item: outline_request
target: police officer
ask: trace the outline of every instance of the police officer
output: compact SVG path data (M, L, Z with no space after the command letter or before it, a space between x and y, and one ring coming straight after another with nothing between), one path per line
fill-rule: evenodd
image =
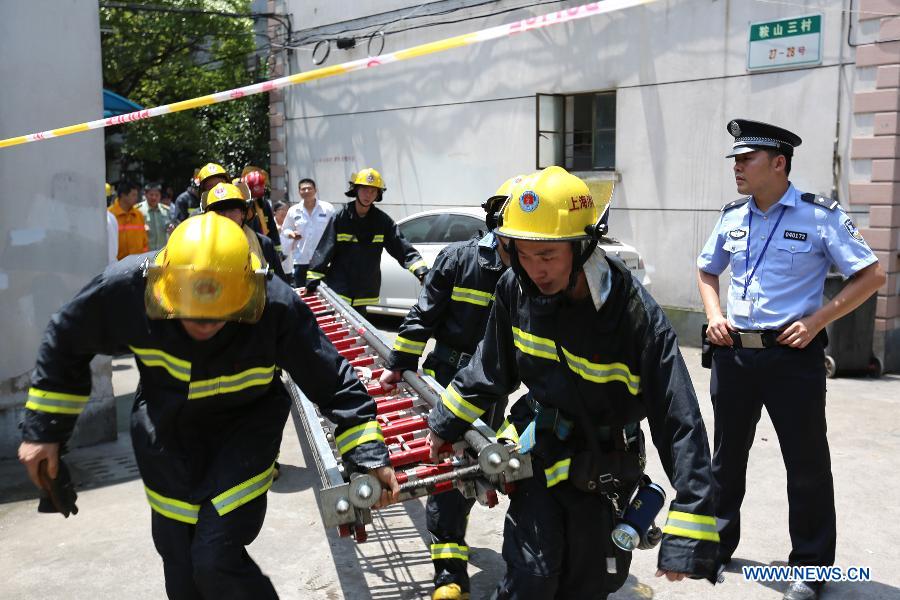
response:
M208 192L204 192L201 198L201 212L212 211L229 218L242 228L247 238L252 251L259 257L264 267L268 266L281 280L288 281L276 250L269 238L254 230L247 224L247 217L251 200L247 185L239 181L239 185L224 183L219 183Z
M826 325L856 308L886 281L883 270L853 223L836 201L796 189L789 180L793 152L802 139L788 130L764 123L736 118L726 125L735 142L727 158L733 157L736 188L744 197L726 204L714 230L698 258L698 282L708 321L707 337L713 346L711 391L715 417L713 472L718 490L717 520L721 539L719 563L728 564L740 538L740 508L745 491L746 466L761 408L765 406L777 433L787 472L790 533L793 547L789 559L790 565L833 565L835 555L836 533L833 485L826 434L824 345ZM823 307L822 298L825 275L832 264L851 280L841 292ZM822 582L793 582L783 597L787 600L816 599ZM726 319L720 308L719 275L730 265L731 270Z
M676 492L662 538L657 574L673 580L713 576L717 541L707 438L694 392L673 331L663 312L623 263L606 255L596 244L605 229L586 183L558 167L550 167L523 179L513 190L502 212L497 236L508 241L511 268L499 280L484 337L470 363L456 375L429 416L429 441L435 458L446 441L455 441L496 402L524 383L530 394L513 405L510 418L522 452L531 452L535 477L516 484L506 518L503 548L507 571L496 592L497 599L604 598L625 583L631 555L613 546L610 536L616 513L641 480L644 461L640 421L646 416L663 465Z
M332 289L353 307L364 307L378 302L381 279L380 265L381 255L383 248L422 282L428 271L428 266L417 251L404 237L391 217L373 205L381 201L386 188L379 171L367 167L355 174L345 195L355 199L338 210L331 218L310 262L307 274L306 293L312 293L323 278Z
M479 341L483 338L497 282L508 266L509 259L493 232L496 227L500 209L518 178L509 178L483 205L488 234L482 238L450 244L439 253L425 281L417 302L411 309L401 325L385 370L380 379L383 389L392 389L404 370L416 370L428 339L433 336L436 340L435 348L424 361L423 370L443 386L447 386L459 370L467 365ZM469 579L467 574L468 548L464 539L469 514L475 499L466 499L457 489L440 494L429 496L426 504L427 526L432 538L430 550L435 570L433 600L456 600L469 597ZM496 403L484 421L495 431L502 424L506 403L504 399Z
M162 559L169 598L276 598L274 587L245 551L262 527L275 459L291 402L275 368L283 366L342 433L349 432L354 441L343 448L343 459L353 468L373 471L389 492L382 495L381 504L394 500L398 487L376 418L376 407L346 360L339 356L318 327L314 317L290 287L278 279L267 279L239 226L212 212L185 220L173 233L162 251L127 258L107 268L52 318L42 343L24 411L23 438L18 454L33 481L41 488L40 471L57 477L60 456L91 391L90 359L95 355L133 351L141 378L131 415L133 447L150 505L153 541Z

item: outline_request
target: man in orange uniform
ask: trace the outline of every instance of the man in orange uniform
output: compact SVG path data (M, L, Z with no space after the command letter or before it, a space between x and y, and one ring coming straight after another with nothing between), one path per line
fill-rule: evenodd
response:
M116 218L118 225L118 250L117 259L120 260L129 255L147 252L149 248L149 242L144 219L140 211L135 208L138 200L138 185L133 182L124 181L117 184L117 198L107 210Z

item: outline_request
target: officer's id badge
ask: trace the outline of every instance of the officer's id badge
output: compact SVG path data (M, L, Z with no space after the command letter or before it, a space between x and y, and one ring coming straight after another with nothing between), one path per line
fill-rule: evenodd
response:
M783 235L785 239L789 239L797 241L807 241L807 232L800 232L788 230L785 230Z
M847 218L843 224L851 236L858 241L862 242L864 241L862 236L850 218Z
M737 240L743 239L747 235L747 231L742 229L735 229L728 232L728 236L732 239Z
M522 193L519 199L520 208L525 212L529 213L534 211L539 205L539 196L534 192L529 190Z

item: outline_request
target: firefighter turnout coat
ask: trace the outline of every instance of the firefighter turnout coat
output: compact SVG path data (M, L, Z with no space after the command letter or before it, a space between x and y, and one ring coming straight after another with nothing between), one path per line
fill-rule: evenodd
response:
M450 244L439 253L427 276L417 302L406 316L399 330L388 364L391 370L416 370L428 339L433 336L442 349L472 355L483 335L493 302L497 282L506 268L498 253L495 236L491 233L483 238ZM436 361L446 361L446 357L434 355L426 359L425 370L433 370L432 358ZM457 364L451 364L452 372L457 371Z
M141 377L131 414L132 443L151 509L166 517L194 525L202 503L209 501L222 516L268 491L290 404L288 394L279 377L279 369L285 369L328 419L337 424L337 446L345 459L365 470L390 464L377 421L375 405L345 359L341 358L320 330L311 312L288 285L275 277L267 282L265 307L261 318L255 325L230 322L209 341L195 341L187 335L178 319L152 320L146 317L144 263L154 258L150 253L128 258L110 266L53 316L42 341L25 408L23 436L26 441L66 443L91 391L90 361L95 354L133 353Z
M428 266L417 251L404 237L391 217L373 205L365 217L359 217L356 211L355 200L347 203L334 214L326 227L309 265L307 280L324 279L328 286L353 306L364 306L377 303L379 297L381 280L380 264L382 249L386 251L411 273Z
M574 423L574 431L564 444L554 430L537 430L534 453L544 471L547 487L572 484L567 481L572 457L584 447L585 428L578 424L581 413L589 415L595 432L605 427L622 428L646 418L664 469L677 493L671 505L659 555L659 568L712 578L718 539L714 516L715 505L707 437L689 374L679 350L674 331L660 307L620 261L609 259L613 284L608 298L598 311L589 297L584 302L562 301L548 306L545 299L531 297L523 292L511 268L500 279L485 336L470 364L458 373L429 417L430 428L440 437L453 442L498 399L506 396L524 382L534 400ZM535 413L523 398L512 409L513 424L519 434Z

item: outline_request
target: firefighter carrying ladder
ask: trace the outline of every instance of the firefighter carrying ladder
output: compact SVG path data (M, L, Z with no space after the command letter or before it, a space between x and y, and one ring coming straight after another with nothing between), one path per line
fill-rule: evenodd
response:
M349 361L377 406L377 416L400 488L399 502L458 489L463 495L489 507L497 505L497 492L511 493L516 481L532 476L530 456L519 454L514 447L497 441L494 431L477 419L459 442L441 449L455 455L436 463L429 463L430 449L426 441L428 412L437 404L444 389L433 378L408 371L404 372L402 381L392 392L386 392L378 381L390 352L390 345L372 325L323 283L313 295L301 297L314 314L320 327L339 353ZM319 494L321 516L325 527L337 527L341 537L352 536L359 543L367 539L366 525L372 523L371 509L381 496L381 484L373 475L350 472L343 464L335 442L334 425L322 417L315 406L286 374L285 381L299 419L298 436L308 441L322 483Z

